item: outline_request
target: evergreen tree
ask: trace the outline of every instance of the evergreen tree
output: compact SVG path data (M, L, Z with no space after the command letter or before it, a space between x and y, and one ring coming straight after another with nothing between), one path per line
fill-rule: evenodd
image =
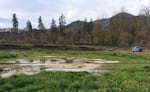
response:
M53 17L51 24L51 29L56 29L56 22Z
M32 31L32 25L30 21L27 21L26 26L26 30L28 31Z
M66 17L62 14L59 19L59 25L60 31L63 31L66 23L65 18Z
M50 33L50 39L53 44L55 44L57 40L58 34L57 35L57 31L56 20L55 22L54 17L51 22L51 29L49 30L52 30L48 33Z
M39 25L38 26L39 30L45 30L45 27L42 21L42 17L40 16L38 20Z
M13 25L13 30L17 31L18 29L18 20L15 13L14 13L12 17L12 23L13 21L12 27Z

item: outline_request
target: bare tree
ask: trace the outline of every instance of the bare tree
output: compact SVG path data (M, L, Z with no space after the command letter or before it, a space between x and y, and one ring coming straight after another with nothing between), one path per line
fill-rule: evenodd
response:
M105 31L103 31L102 25L98 24L96 24L93 29L92 34L94 43L97 44L104 45L105 41Z
M150 42L150 35L149 37L150 33L150 7L146 7L142 9L141 13L145 16L146 16L147 20L146 18L146 24L145 24L147 28L146 33L146 40L145 38L146 42ZM150 43L148 43L147 44L150 48Z
M114 19L112 18L109 22L108 30L108 34L110 43L110 45L114 46L118 45L119 40L121 32L120 26L120 22L116 20L119 20L115 18Z

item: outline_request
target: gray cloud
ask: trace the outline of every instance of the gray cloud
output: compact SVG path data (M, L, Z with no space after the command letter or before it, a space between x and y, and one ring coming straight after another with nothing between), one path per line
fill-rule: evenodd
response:
M20 25L21 28L25 27L26 22L27 20L31 20L34 27L37 27L37 20L40 15L43 17L43 20L47 28L48 26L49 28L51 19L54 18L55 18L57 21L62 12L66 17L67 22L70 23L71 21L78 20L84 20L84 18L88 18L88 19L92 18L94 19L104 17L109 17L113 15L115 13L120 11L121 9L121 8L125 7L128 12L133 14L137 15L142 8L146 6L150 5L150 1L148 0L1 0L0 3L0 17L10 19L10 21L6 22L9 24L4 24L3 21L0 21L0 27L7 27L11 27L11 19L13 13L16 13L19 19L21 24Z

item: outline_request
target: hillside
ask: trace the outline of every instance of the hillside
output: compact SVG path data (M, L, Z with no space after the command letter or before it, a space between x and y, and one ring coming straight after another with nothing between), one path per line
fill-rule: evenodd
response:
M78 21L80 20L73 22L65 27L67 28L65 29L70 30L78 30L76 31L80 30L83 30L83 27L85 22L83 21Z
M143 27L145 26L145 23L147 19L147 17L139 15L140 16L135 16L131 14L123 12L121 13L119 13L109 18L102 19L98 19L94 21L93 22L94 26L96 24L101 24L102 26L107 28L109 24L110 20L116 21L117 22L118 21L119 22L123 16L125 18L129 21L130 21L134 19L139 18L140 19L141 18L144 20L139 22L142 22L139 24L143 24L140 26ZM66 26L67 31L68 30L72 30L76 31L77 30L81 30L82 32L84 25L85 22L83 21L78 21L80 20L73 22Z

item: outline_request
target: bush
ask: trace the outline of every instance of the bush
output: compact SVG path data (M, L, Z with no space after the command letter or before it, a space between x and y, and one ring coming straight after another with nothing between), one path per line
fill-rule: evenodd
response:
M10 83L6 83L0 86L0 92L11 92L9 91L13 89L13 85L9 84Z
M13 58L15 58L19 55L16 53L12 53L4 52L0 52L0 59Z
M4 71L2 70L4 69L0 68L0 72Z

